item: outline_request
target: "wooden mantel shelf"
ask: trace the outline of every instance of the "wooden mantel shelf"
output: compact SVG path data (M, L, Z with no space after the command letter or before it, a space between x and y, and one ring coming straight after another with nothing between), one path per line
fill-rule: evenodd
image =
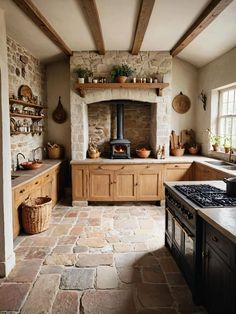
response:
M119 88L128 89L156 89L157 96L162 96L162 90L168 86L169 86L169 83L86 83L82 84L77 84L76 87L81 97L85 97L85 90L87 90L94 89L92 90L101 89L121 89Z

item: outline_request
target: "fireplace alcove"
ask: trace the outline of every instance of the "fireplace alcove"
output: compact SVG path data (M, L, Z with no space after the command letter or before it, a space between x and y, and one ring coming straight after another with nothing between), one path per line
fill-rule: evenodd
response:
M131 157L135 157L135 150L142 147L151 148L152 146L152 133L155 129L155 125L151 119L152 111L154 110L155 104L151 104L146 102L131 101L125 100L114 100L108 101L88 104L88 137L92 139L98 146L102 157L109 158L110 156L110 141L116 139L117 139L117 123L116 106L118 103L123 104L124 123L123 128L123 138L131 142Z

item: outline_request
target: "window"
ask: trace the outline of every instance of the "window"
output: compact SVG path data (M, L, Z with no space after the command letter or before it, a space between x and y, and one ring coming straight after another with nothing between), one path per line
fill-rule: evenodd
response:
M236 86L231 87L226 89L220 90L219 105L218 124L218 128L219 132L218 132L224 140L222 140L222 144L228 144L233 147L236 148Z

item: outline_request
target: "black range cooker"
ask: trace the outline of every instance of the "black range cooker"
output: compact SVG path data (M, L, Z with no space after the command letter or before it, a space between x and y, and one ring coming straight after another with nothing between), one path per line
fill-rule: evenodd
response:
M191 289L195 303L201 303L199 291L200 290L201 268L202 235L202 228L201 221L197 215L197 211L199 208L210 207L232 207L236 206L236 198L231 198L227 196L226 191L213 185L207 184L173 184L166 182L165 185L166 212L165 240L165 244L170 250L182 272Z

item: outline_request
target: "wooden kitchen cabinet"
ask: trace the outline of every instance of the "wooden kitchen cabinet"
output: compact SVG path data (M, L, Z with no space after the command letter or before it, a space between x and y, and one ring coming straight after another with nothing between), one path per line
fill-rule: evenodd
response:
M87 186L88 182L87 177L88 167L83 165L72 165L72 196L73 200L87 200Z
M55 205L58 199L58 188L59 178L60 166L57 167L44 173L45 174L40 175L24 184L22 184L18 187L13 188L12 193L12 200L13 204L12 208L13 226L13 238L15 239L19 233L21 228L21 204L29 198L34 198L42 196L49 196L52 200L52 206L56 206Z
M85 200L94 201L122 201L161 200L162 194L162 185L163 181L162 176L162 165L107 165L103 164L101 165L72 165L72 180L73 201L81 201ZM85 187L87 187L87 191L84 191Z
M188 181L192 180L192 163L180 164L181 163L177 163L173 164L169 164L165 165L165 174L164 181Z
M136 169L134 166L124 165L101 165L97 166L89 166L89 200L94 201L119 201L136 200Z
M232 176L233 175L226 174L220 170L214 169L205 165L197 163L194 163L193 170L194 174L193 175L193 180L199 181L210 180L221 180L224 178Z
M137 194L137 200L141 200L146 201L150 200L151 201L157 200L161 200L162 196L162 186L163 182L162 177L162 169L163 169L162 165L144 165L146 166L141 165L138 169L138 174L137 185L138 189Z
M109 201L113 200L113 187L114 175L113 171L110 170L92 169L89 172L89 199L93 201Z
M203 299L204 305L209 313L210 314L221 314L225 313L230 314L236 313L236 254L235 245L218 231L210 225L204 222L203 243L203 260L202 264L203 274L203 278L202 282L203 288Z

